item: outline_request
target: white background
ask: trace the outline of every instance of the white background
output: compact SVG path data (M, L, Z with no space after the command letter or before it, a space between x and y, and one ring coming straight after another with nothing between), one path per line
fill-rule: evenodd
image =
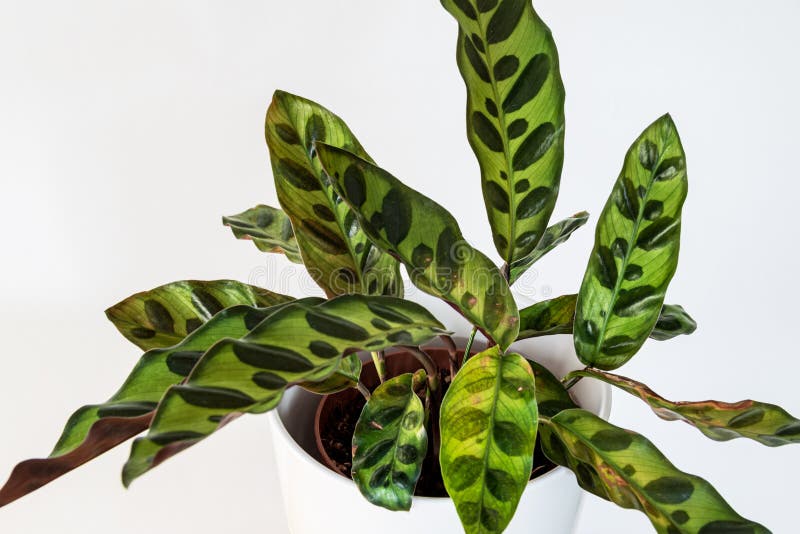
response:
M70 412L84 403L101 401L115 391L139 354L115 332L101 311L126 295L177 279L234 278L266 283L285 291L299 291L297 277L286 287L287 262L262 256L251 244L234 241L219 219L260 202L276 204L263 136L263 117L273 89L280 88L315 99L343 116L378 162L452 211L473 244L495 256L480 194L477 165L465 139L463 86L454 62L456 25L435 0L347 1L9 1L0 2L0 333L1 479L19 459L48 454ZM567 154L557 218L585 209L598 215L630 143L646 125L666 111L673 113L688 153L690 192L685 211L680 266L667 300L684 305L701 324L697 334L666 343L650 342L623 371L675 400L751 398L776 403L800 415L797 301L797 217L800 78L797 74L800 6L796 1L648 0L539 0L536 7L557 36L567 92ZM286 532L264 419L248 417L163 465L124 491L118 475L128 451L127 444L0 511L2 533ZM638 400L615 394L614 422L647 434L681 469L707 477L740 513L782 534L796 533L796 485L800 471L800 448L770 449L746 440L713 443L685 424L660 421ZM594 231L587 228L540 264L522 284L534 300L578 289ZM587 496L578 533L651 532L643 515Z

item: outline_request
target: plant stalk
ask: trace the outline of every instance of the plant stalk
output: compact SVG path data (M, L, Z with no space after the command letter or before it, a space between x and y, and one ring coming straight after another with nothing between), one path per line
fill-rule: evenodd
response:
M432 392L436 392L439 387L439 370L437 365L433 359L425 352L419 348L414 346L404 346L402 348L409 351L422 365L428 376L428 385Z
M478 326L474 326L472 330L465 348L462 360L462 366L470 358L471 354L470 355L471 349L473 344L478 330Z
M459 368L459 364L457 354L457 348L455 343L452 337L443 335L439 337L445 342L449 354L450 372L450 380L453 380Z
M358 390L362 395L365 399L367 401L369 401L371 397L371 394L369 390L363 383L359 381L356 386Z

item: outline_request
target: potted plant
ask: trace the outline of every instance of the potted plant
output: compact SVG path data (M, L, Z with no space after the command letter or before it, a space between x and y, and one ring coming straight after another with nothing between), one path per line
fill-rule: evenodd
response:
M455 531L459 523L470 533L536 529L546 532L568 532L576 500L563 492L562 481L572 472L582 488L621 506L642 510L662 533L763 533L768 529L737 514L705 480L678 470L643 436L607 423L607 384L642 398L662 418L684 420L715 441L745 437L773 447L800 441L800 421L777 406L759 402L672 402L642 384L612 372L630 360L648 339L665 340L694 331L696 324L680 306L664 304L666 289L677 267L682 207L687 191L686 159L675 124L665 114L633 141L598 223L581 291L520 308L510 288L531 266L589 220L585 212L549 225L558 190L564 153L564 91L553 37L527 0L443 0L443 6L458 20L458 64L468 90L468 138L480 164L482 189L501 268L463 239L456 220L443 208L376 165L342 119L318 104L279 90L268 110L265 129L281 210L262 205L224 220L237 237L253 240L260 249L303 263L328 298L294 298L234 281L180 281L130 296L106 312L117 329L145 352L120 390L105 403L82 407L70 418L50 458L20 462L0 491L1 507L140 433L122 472L125 485L243 414L270 413L290 510L293 492L321 490L320 498L339 504L359 490L380 516L407 509L429 530ZM581 367L564 374L571 364L544 366L531 340L569 339ZM401 264L415 287L449 306L473 325L471 332L452 332L438 304L405 300ZM313 462L297 442L299 428L316 439L318 453L331 469ZM510 523L516 511L523 517L531 505L542 509L535 522ZM337 532L337 518L326 516L322 523ZM479 333L487 340L484 348L474 344ZM352 530L352 514L339 519ZM306 532L308 523L296 522L297 532ZM393 531L391 517L380 528Z

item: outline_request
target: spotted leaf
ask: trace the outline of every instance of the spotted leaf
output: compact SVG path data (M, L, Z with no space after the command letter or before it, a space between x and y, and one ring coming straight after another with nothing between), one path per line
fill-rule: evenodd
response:
M736 438L748 438L772 447L795 443L800 443L800 421L778 406L751 400L729 403L717 401L683 402L674 402L663 398L644 384L625 377L596 370L575 371L571 376L585 376L595 378L615 386L645 401L660 418L667 420L680 420L696 427L709 438L719 441L726 441Z
M278 199L285 213L291 221L304 264L312 276L329 297L348 293L402 295L402 282L399 275L399 264L395 259L372 247L349 207L341 201L322 173L318 158L313 146L315 142L324 142L353 152L364 158L370 158L347 126L338 116L316 103L282 91L277 91L267 114L265 130L275 181Z
M653 330L650 335L651 338L661 341L668 340L681 335L688 335L693 333L697 328L697 324L693 318L679 305L664 305L658 320Z
M289 303L266 308L255 308L242 305L228 308L217 314L173 347L152 349L145 352L119 391L103 404L83 406L72 415L49 458L28 460L17 465L6 484L0 491L0 507L44 485L147 429L150 424L155 408L166 390L186 377L204 352L222 338L243 336L264 319ZM309 298L296 302L320 303L323 299Z
M518 325L518 313L507 283L498 269L488 258L465 241L455 219L442 207L430 199L406 186L388 172L344 150L322 144L316 144L320 160L345 201L352 206L364 230L373 242L401 260L405 265L414 284L422 290L445 300L504 348L516 338Z
M536 400L539 414L544 417L552 417L563 410L577 408L577 406L572 399L560 380L553 375L548 369L533 360L527 359L534 373L535 381Z
M538 418L536 402L534 373L526 360L517 354L501 354L499 347L495 346L470 358L454 379L442 403L440 424L442 441L440 459L445 486L455 505L466 534L502 532L511 520L521 496L530 478Z
M295 263L302 263L302 258L299 251L290 219L282 210L263 205L259 205L237 215L223 217L223 224L231 228L234 235L237 239L252 240L258 249L264 252L277 253L282 253L291 261Z
M567 467L575 473L579 484L587 491L625 508L640 510L646 514L659 534L770 534L767 529L738 515L707 481L679 470L662 455L651 442L639 434L619 428L584 410L575 409L563 411L545 422L540 429L543 448L546 454L553 462Z
M371 297L360 295L345 295L317 305L302 303L291 304L271 315L243 338L221 340L204 354L184 383L170 388L161 400L147 436L136 440L123 472L123 481L127 486L133 480L164 460L204 438L241 413L261 413L275 407L289 385L323 381L339 368L342 357L358 350L381 350L400 343L417 345L430 341L445 332L443 326L420 305L392 297Z
M362 367L362 363L357 354L354 353L342 358L341 362L335 371L329 376L321 381L313 382L302 382L298 385L309 391L322 395L332 394L347 389L357 387L361 372Z
M564 155L564 89L559 70L559 58L550 30L533 10L530 0L504 0L489 2L478 0L442 0L442 4L457 20L459 27L457 51L458 66L467 88L467 117L469 141L480 165L485 203L497 250L509 266L530 254L544 234L557 197Z
M621 173L598 222L594 247L578 297L574 333L576 353L584 364L608 370L621 366L637 352L654 328L661 312L666 289L677 267L682 208L687 192L687 182L684 151L675 126L669 115L665 115L649 126L628 151Z
M191 280L170 283L151 290L135 294L106 310L106 315L123 336L144 350L174 346L220 311L231 306L242 305L258 307L266 307L290 301L289 297L231 280L207 281L195 281Z
M423 370L416 375L407 373L388 380L375 390L362 411L353 435L353 456L352 477L362 494L372 503L390 510L407 510L411 508L412 497L427 451L428 438L425 428L425 411L422 403L414 390L414 385L425 379Z
M525 339L549 335L573 333L575 310L578 295L572 294L543 301L520 310L520 331L518 339ZM675 305L664 305L655 327L649 336L653 339L660 340L667 340L680 335L688 335L694 332L697 326L695 322L681 306Z
M589 220L589 214L586 212L580 212L553 225L547 228L543 236L530 253L510 265L509 272L509 283L512 284L518 280L532 265L553 249L567 241L575 231L584 225Z

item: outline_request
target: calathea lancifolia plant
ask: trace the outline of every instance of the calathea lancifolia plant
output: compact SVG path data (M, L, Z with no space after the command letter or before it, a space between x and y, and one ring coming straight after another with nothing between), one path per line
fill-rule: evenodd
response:
M551 225L564 155L564 92L554 40L527 0L442 0L458 23L457 62L467 90L468 139L478 159L487 214L502 268L464 241L457 222L444 208L379 167L340 118L316 103L277 91L266 116L266 134L280 209L262 205L223 220L239 238L252 239L262 251L283 253L291 261L304 264L327 298L293 298L233 281L177 282L131 296L106 312L121 333L145 352L122 387L104 403L86 406L74 412L49 458L20 462L0 492L3 506L139 433L122 474L126 485L169 457L202 440L242 413L259 414L276 408L287 388L300 387L323 395L356 388L366 400L353 434L352 479L368 500L391 510L408 510L420 476L440 477L468 533L504 531L532 474L536 440L548 459L573 471L582 488L619 505L645 512L659 533L764 533L767 529L738 515L705 480L678 470L642 435L617 427L576 405L567 390L580 379L597 379L643 399L662 418L683 420L719 442L742 436L773 447L800 441L800 422L779 407L761 402L672 402L640 383L612 372L636 354L648 338L663 340L695 331L696 324L680 306L664 304L665 292L677 266L682 208L687 192L686 156L672 118L661 116L634 141L597 223L594 245L579 292L518 309L509 287L531 266L588 221L584 212ZM559 380L539 364L507 349L516 340L555 334L573 334L576 354L586 367ZM442 324L420 305L403 299L402 264L414 286L447 302L475 326L467 345L458 347ZM385 350L396 346L420 361L416 372L387 377ZM362 380L360 354L371 354L380 381L370 390ZM446 365L431 357L425 346L440 337L451 350ZM473 355L472 342L478 330L490 341L487 349Z

